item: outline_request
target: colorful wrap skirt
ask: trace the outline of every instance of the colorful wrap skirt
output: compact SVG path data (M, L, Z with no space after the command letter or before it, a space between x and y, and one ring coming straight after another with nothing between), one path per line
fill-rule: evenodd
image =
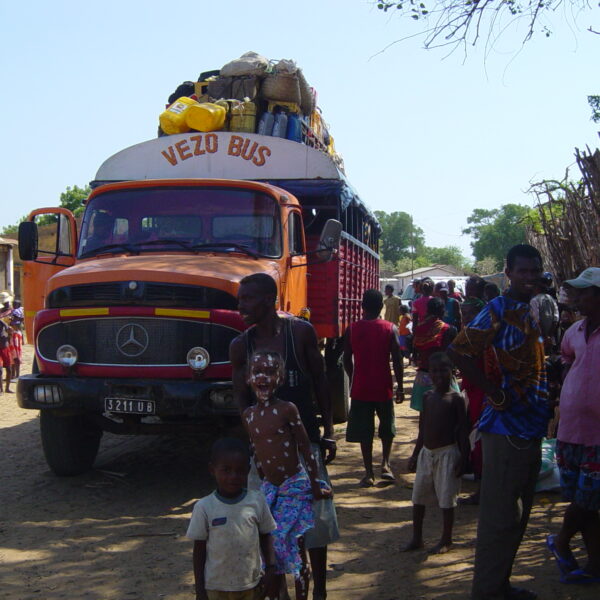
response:
M261 487L271 511L273 517L277 524L277 528L273 535L274 548L276 557L276 573L292 573L295 577L299 575L302 564L299 551L298 540L307 531L314 527L314 517L312 505L313 498L309 479L305 471L301 470L278 486L264 480Z

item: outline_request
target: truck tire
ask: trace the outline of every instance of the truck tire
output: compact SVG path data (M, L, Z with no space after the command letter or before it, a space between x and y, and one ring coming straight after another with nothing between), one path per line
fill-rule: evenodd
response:
M326 374L328 382L329 392L332 404L332 410L333 424L347 423L350 406L349 379L343 367L343 338L333 338L327 340L325 351Z
M59 416L49 411L43 410L40 415L40 427L43 450L48 465L55 474L61 476L72 476L81 474L90 469L93 464L97 454L102 433L101 429L89 422L83 415Z

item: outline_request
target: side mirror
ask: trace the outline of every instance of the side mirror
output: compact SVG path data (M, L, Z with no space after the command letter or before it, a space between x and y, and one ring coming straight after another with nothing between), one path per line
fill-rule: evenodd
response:
M317 249L317 255L320 261L326 262L331 260L334 250L339 249L342 231L342 226L341 222L334 219L329 219L325 224L322 231Z
M18 239L19 253L21 260L28 261L36 260L38 255L38 231L37 224L32 221L25 221L20 223L18 231Z

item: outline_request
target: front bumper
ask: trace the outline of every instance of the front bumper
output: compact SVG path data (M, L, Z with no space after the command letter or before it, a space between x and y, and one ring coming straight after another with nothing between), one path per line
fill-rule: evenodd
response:
M104 402L105 398L114 397L151 400L155 402L155 414L151 417L169 420L182 419L209 419L216 416L238 416L238 411L233 401L232 385L230 381L181 380L163 379L142 379L59 377L32 374L19 377L17 388L17 401L19 406L26 409L51 410L73 414L86 414L110 417L131 417L131 415L113 414L106 414ZM36 393L34 389L39 386L44 386L42 393Z

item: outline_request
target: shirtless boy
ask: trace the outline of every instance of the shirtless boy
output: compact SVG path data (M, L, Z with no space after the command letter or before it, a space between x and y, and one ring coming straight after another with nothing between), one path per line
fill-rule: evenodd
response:
M402 551L416 550L423 547L422 531L426 504L436 497L443 514L443 532L438 544L431 549L430 553L437 554L446 552L451 548L454 513L460 486L460 478L465 472L470 449L468 437L469 427L464 398L459 394L451 389L452 373L452 364L445 353L440 352L432 355L429 362L429 371L434 388L424 396L423 409L420 414L418 440L408 464L410 471L417 471L412 495L413 509L413 539Z
M305 532L315 526L311 500L331 497L332 491L317 479L318 467L311 449L311 445L297 408L293 403L281 400L274 395L284 381L284 361L278 353L257 350L251 357L249 363L248 383L257 399L257 404L246 409L242 414L242 421L249 434L255 453L256 465L263 480L262 489L278 526L273 535L276 558L276 572L281 578L286 573L293 573L296 581L296 599L303 600L307 599L310 577L302 539ZM306 472L299 459L299 453L305 461Z

